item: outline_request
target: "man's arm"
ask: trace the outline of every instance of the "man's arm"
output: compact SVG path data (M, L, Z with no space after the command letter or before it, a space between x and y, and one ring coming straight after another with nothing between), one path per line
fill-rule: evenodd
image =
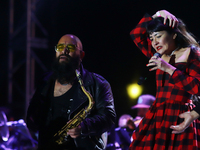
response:
M81 124L82 134L82 135L86 136L87 135L100 135L105 132L109 130L113 125L115 123L116 115L114 105L114 100L112 92L111 87L107 80L105 80L102 76L95 74L93 74L94 80L95 82L94 87L90 87L91 89L93 88L93 90L89 91L93 97L95 102L94 107L94 108L91 112Z

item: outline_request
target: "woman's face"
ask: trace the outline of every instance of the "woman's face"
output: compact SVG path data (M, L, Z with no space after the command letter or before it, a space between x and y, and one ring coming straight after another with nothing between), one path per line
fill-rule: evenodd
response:
M162 54L170 54L176 47L175 42L176 34L170 34L166 31L156 31L158 32L154 32L149 35L149 39L150 37L152 47L159 53Z

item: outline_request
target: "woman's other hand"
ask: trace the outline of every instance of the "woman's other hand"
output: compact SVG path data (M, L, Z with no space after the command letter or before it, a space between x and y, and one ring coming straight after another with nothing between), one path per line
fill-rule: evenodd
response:
M171 76L176 68L170 64L163 60L163 59L156 56L152 56L150 60L149 59L149 63L145 66L149 67L153 67L148 71L151 71L159 69L165 72L168 72Z

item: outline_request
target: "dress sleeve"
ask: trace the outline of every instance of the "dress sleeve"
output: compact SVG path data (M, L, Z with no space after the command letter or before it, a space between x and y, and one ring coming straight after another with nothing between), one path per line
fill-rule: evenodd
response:
M189 93L191 94L195 94L199 95L200 93L200 62L198 58L199 56L191 50L188 63L186 70L186 72L181 71L178 69L175 70L170 79L169 82L176 85L177 86L185 90ZM192 55L192 59L191 57Z
M143 54L149 58L155 53L155 50L152 48L150 38L149 40L148 35L146 31L146 25L148 21L152 20L152 18L149 14L145 14L138 24L130 33L130 35L132 39L136 45L142 52Z

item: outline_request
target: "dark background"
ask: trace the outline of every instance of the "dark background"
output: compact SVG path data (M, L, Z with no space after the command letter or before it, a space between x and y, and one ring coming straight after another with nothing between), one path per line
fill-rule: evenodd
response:
M191 32L198 37L200 37L200 12L199 14L200 4L199 0L182 1L174 0L100 0L39 0L36 6L36 15L48 32L49 48L46 50L36 51L37 54L49 70L55 54L54 47L61 36L68 33L76 35L80 38L83 44L83 48L86 54L83 63L84 67L90 71L100 74L110 82L115 100L115 106L118 118L123 114L130 114L134 117L137 113L131 109L131 106L136 104L136 99L132 100L127 96L126 86L131 83L137 83L140 76L145 74L147 60L132 41L129 35L130 31L134 28L145 13L148 13L152 15L159 10L165 9L167 10L184 21ZM13 97L13 104L8 104L8 94L7 90L8 86L8 49L9 33L8 29L9 23L9 1L5 0L0 2L0 38L1 42L0 59L0 66L1 70L0 75L0 106L8 106L12 109L16 119L23 117L21 104L20 97ZM142 85L143 89L142 94L149 94L156 95L154 73L150 73L146 82ZM19 26L20 24L20 16L23 16L23 12L26 11L26 0L16 0L14 5L18 7L15 12L16 16L15 20ZM35 80L39 79L43 71L39 70L35 76ZM24 77L25 71L21 70L18 76ZM15 54L15 57L23 57L20 52ZM23 48L23 45L19 44L18 46ZM37 34L40 35L39 31Z

